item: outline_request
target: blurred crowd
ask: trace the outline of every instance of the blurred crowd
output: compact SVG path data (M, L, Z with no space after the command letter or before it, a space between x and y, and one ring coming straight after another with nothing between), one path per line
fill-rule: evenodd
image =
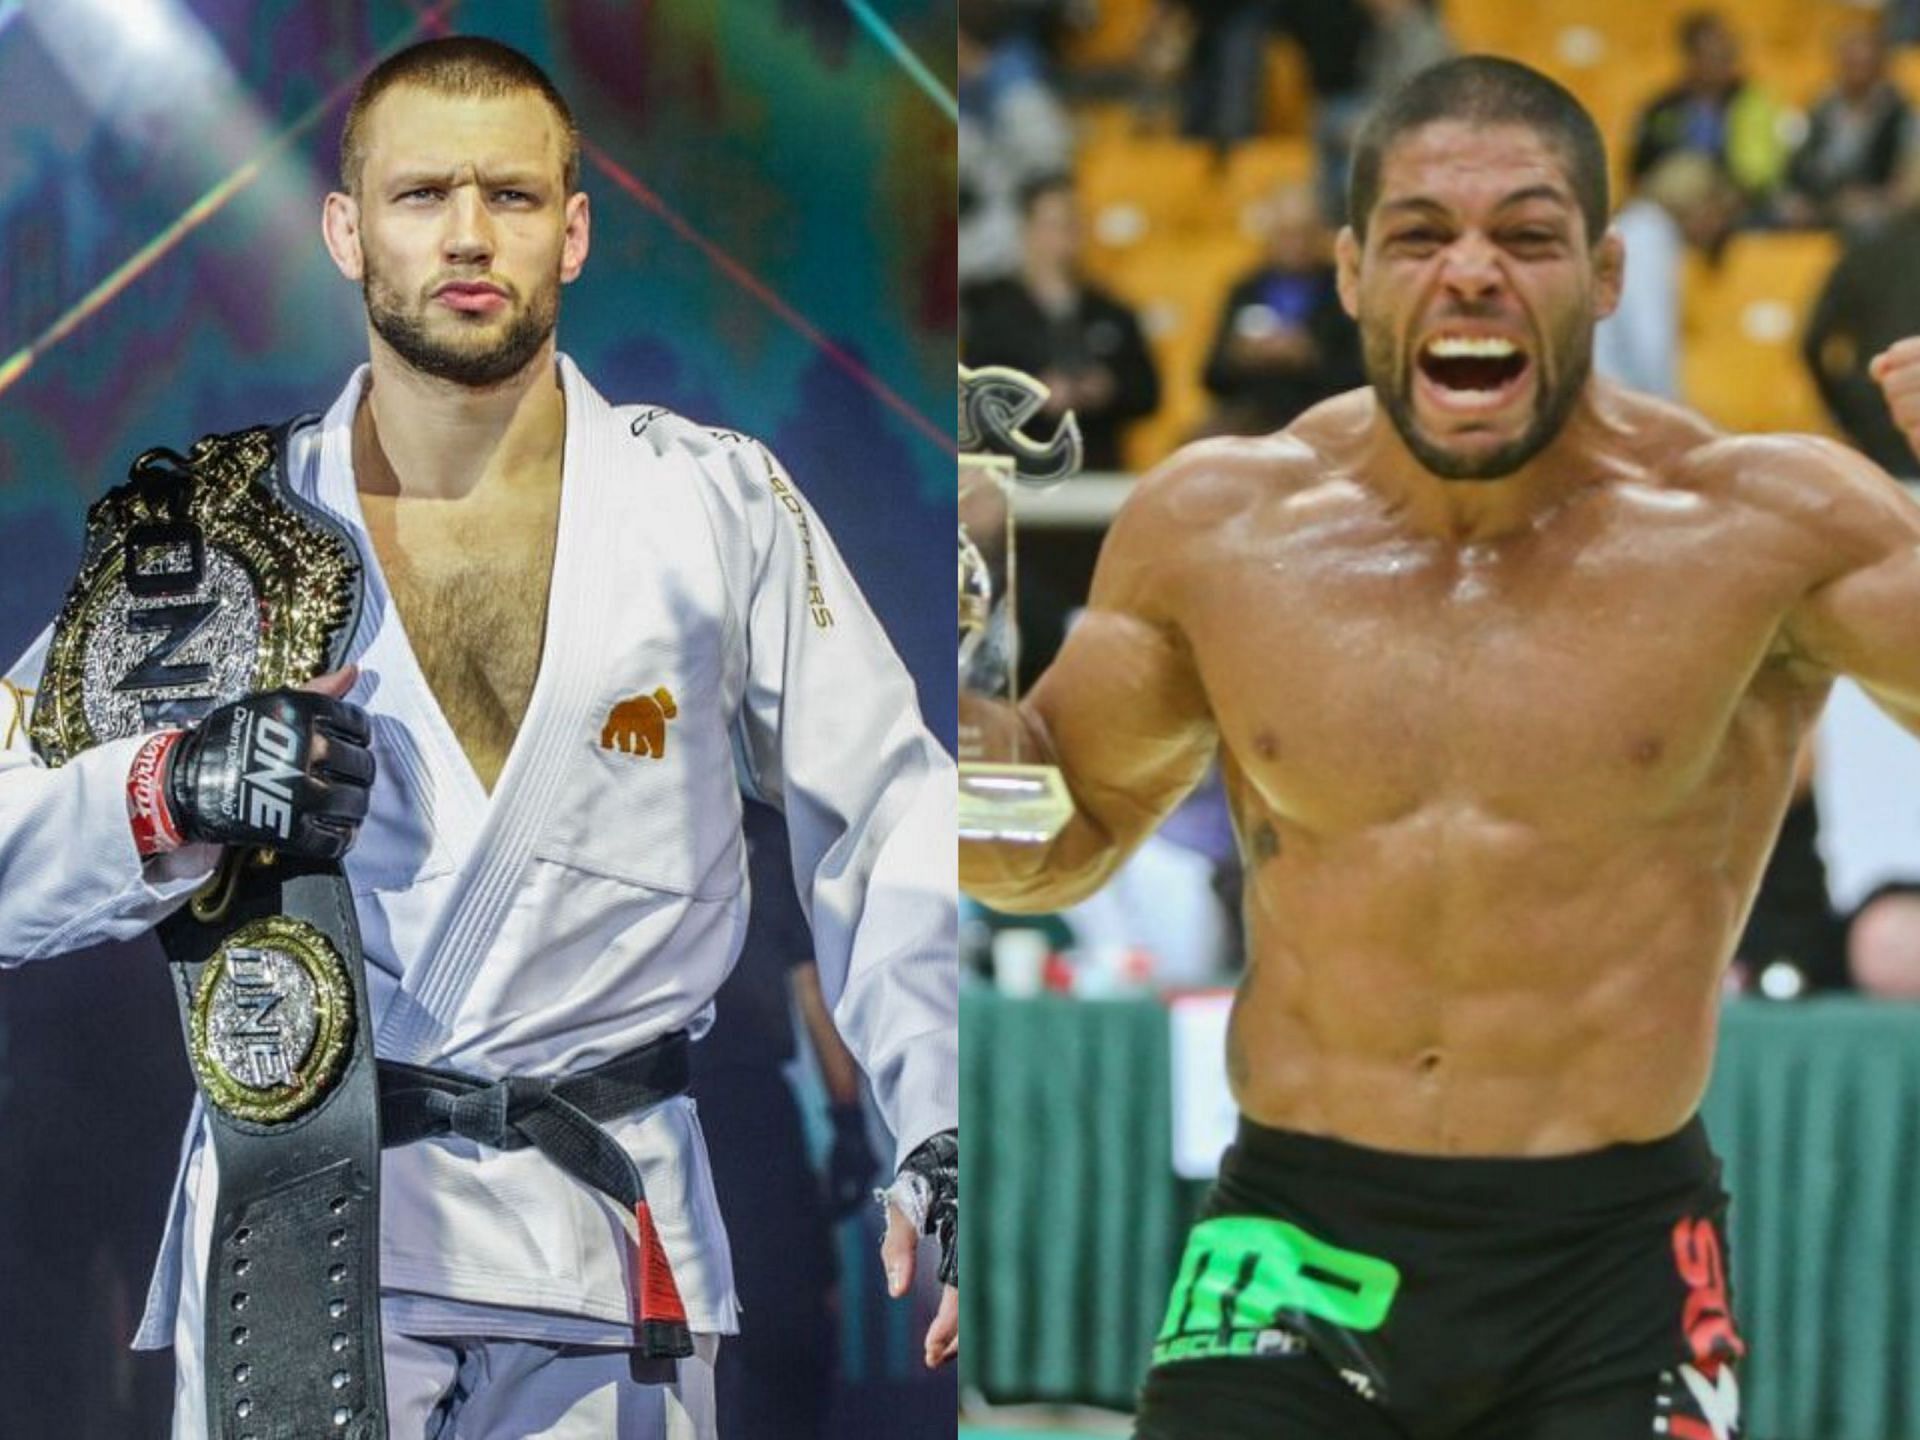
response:
M1123 64L1075 71L1061 56L1077 18L1117 0L964 0L960 6L962 346L969 362L1019 364L1054 385L1056 406L1080 415L1095 469L1139 468L1161 457L1126 447L1129 428L1157 413L1167 383L1198 379L1211 405L1175 442L1210 433L1257 433L1279 427L1319 399L1359 383L1356 344L1332 288L1331 237L1343 220L1346 162L1358 124L1380 94L1455 50L1443 13L1428 0L1152 0L1133 55ZM1859 5L1826 35L1829 73L1805 107L1793 108L1748 75L1735 20L1708 8L1682 14L1671 33L1671 83L1646 94L1618 142L1619 219L1632 259L1622 313L1601 329L1597 360L1601 372L1669 398L1682 398L1682 282L1690 258L1712 265L1735 234L1760 231L1829 231L1845 246L1837 271L1804 328L1812 379L1839 426L1884 464L1910 474L1916 462L1886 422L1863 367L1887 337L1914 332L1920 283L1900 261L1920 225L1920 150L1911 100L1894 76L1895 39L1913 35L1915 5L1896 0L1883 10ZM1276 103L1272 88L1291 78L1312 160L1309 173L1286 178L1227 224L1258 234L1259 258L1219 281L1210 335L1194 376L1166 376L1138 299L1096 277L1075 166L1085 115L1124 105L1140 138L1171 135L1211 147L1223 174L1235 147L1258 141ZM1277 43L1296 61L1276 74Z
M1336 295L1331 243L1344 216L1347 160L1360 124L1380 95L1461 47L1448 0L959 0L961 356L967 365L1011 364L1050 386L1049 409L1079 416L1090 471L1138 473L1188 439L1275 431L1320 400L1363 383L1357 334ZM1906 77L1919 77L1920 0L1809 0L1800 48L1821 47L1800 94L1783 94L1746 63L1743 0L1716 8L1662 9L1665 55L1603 124L1616 164L1616 220L1630 255L1622 307L1596 334L1596 370L1743 428L1827 428L1902 477L1920 472L1866 368L1873 356L1920 325L1920 130ZM1213 782L1196 794L1099 898L1043 926L973 910L970 949L976 967L1019 991L1047 985L1090 992L1230 982L1238 961L1238 860L1224 801ZM1842 915L1829 900L1810 754L1729 983L1781 997L1830 988L1920 999L1920 883L1891 882ZM1769 427L1715 414L1694 368L1688 289L1767 246L1818 264L1782 306L1741 298L1737 324L1782 352L1807 408ZM1095 542L1042 531L1022 534L1024 673L1042 667L1086 588ZM1765 392L1770 378L1724 373L1720 384ZM1560 40L1564 56L1596 43L1574 24ZM1227 241L1193 227L1195 210ZM1164 296L1192 297L1181 316Z

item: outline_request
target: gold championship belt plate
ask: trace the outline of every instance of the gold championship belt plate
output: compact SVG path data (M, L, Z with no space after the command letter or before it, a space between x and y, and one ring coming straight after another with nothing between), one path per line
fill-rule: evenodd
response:
M185 458L163 450L148 451L135 463L134 478L105 497L88 512L88 551L57 622L31 724L36 752L51 766L108 740L193 721L217 705L251 692L300 683L323 670L332 637L355 607L359 559L343 536L297 511L257 481L275 462L275 432L264 428L200 440Z
M253 920L227 938L203 967L195 985L187 1032L188 1057L203 1095L229 1117L259 1125L288 1121L309 1110L336 1083L347 1059L354 1017L352 976L325 935L312 925L283 915Z
M269 1436L383 1440L387 1431L378 1305L380 1117L363 959L352 896L339 864L229 846L207 887L157 926L172 975L191 1070L204 1101L219 1177L204 1291L202 1353L209 1435L215 1440L263 1440ZM128 480L89 508L85 552L50 642L30 731L38 757L56 767L109 742L195 725L215 709L251 694L299 685L344 664L359 619L363 573L356 541L340 522L296 492L289 480L289 442L306 420L201 439L187 454L150 449L135 462ZM269 798L279 778L268 768L246 778Z

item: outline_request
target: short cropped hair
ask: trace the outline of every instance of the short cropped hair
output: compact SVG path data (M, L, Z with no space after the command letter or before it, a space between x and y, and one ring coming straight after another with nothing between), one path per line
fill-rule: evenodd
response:
M1591 243L1603 236L1610 217L1609 181L1604 142L1591 115L1569 91L1545 75L1517 62L1490 56L1466 56L1438 64L1420 73L1386 98L1366 119L1356 144L1348 186L1349 219L1357 235L1364 238L1367 221L1378 199L1385 153L1401 136L1435 122L1454 120L1487 126L1513 125L1532 130L1560 153Z
M561 123L565 149L563 180L567 195L577 190L580 170L579 135L570 108L546 73L526 55L502 43L481 37L449 37L424 41L397 52L372 70L361 83L348 110L340 147L340 178L343 190L357 194L365 160L364 131L366 115L382 95L398 85L414 85L452 96L491 98L527 91L537 92L552 108Z

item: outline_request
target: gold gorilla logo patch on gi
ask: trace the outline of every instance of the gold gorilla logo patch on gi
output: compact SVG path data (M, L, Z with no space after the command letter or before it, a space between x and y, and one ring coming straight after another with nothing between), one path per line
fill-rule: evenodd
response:
M601 748L616 752L659 759L664 757L668 722L678 716L677 705L670 691L662 685L652 692L623 699L612 708L602 729L599 742Z

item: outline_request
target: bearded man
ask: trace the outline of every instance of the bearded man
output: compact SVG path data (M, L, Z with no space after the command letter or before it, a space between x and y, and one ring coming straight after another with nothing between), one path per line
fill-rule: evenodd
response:
M1247 966L1230 1023L1226 1065L1242 1124L1179 1271L1138 1415L1141 1439L1728 1440L1738 1432L1741 1341L1733 1314L1718 1167L1696 1113L1710 1070L1723 976L1793 789L1796 758L1836 677L1850 676L1909 730L1920 727L1920 511L1881 470L1842 446L1803 436L1727 436L1693 413L1591 376L1593 327L1616 306L1626 255L1609 225L1606 154L1591 116L1549 78L1506 60L1474 56L1429 69L1384 101L1361 132L1338 256L1340 295L1360 327L1368 388L1326 401L1271 437L1195 445L1136 487L1106 538L1086 615L1020 708L972 701L963 717L1000 753L1044 754L1061 768L1077 812L1050 847L963 844L962 883L1000 909L1058 908L1095 890L1220 755L1246 864ZM1883 355L1875 369L1907 434L1920 434L1920 353Z
M345 662L303 687L244 696L184 725L159 726L44 765L15 722L0 760L0 957L15 964L142 933L204 885L227 845L343 864L363 949L385 1134L376 1290L355 1293L348 1263L319 1264L348 1234L328 1213L272 1222L311 1224L316 1291L247 1293L266 1221L233 1224L204 1122L192 1126L139 1344L177 1349L176 1437L371 1433L343 1367L338 1408L295 1419L260 1413L251 1397L275 1361L261 1350L279 1309L341 1318L330 1349L352 1349L350 1294L380 1310L387 1423L394 1437L711 1437L715 1348L737 1320L728 1249L686 1076L687 1041L703 1032L746 925L741 792L783 808L826 997L898 1140L901 1175L885 1253L896 1295L912 1280L917 1225L943 1236L942 1278L956 1281L957 1057L950 762L921 723L911 681L795 484L760 444L656 409L611 406L555 346L559 296L588 260L590 213L570 110L541 70L504 45L466 37L419 44L374 69L353 101L322 229L333 262L364 290L370 357L323 417L292 426L279 458L288 491L352 538L365 586ZM926 1342L929 1365L957 1349L957 1298L950 1284ZM45 635L7 676L13 698L35 692L50 645ZM142 670L199 660L200 629L184 626ZM259 736L277 737L269 771L252 770Z

